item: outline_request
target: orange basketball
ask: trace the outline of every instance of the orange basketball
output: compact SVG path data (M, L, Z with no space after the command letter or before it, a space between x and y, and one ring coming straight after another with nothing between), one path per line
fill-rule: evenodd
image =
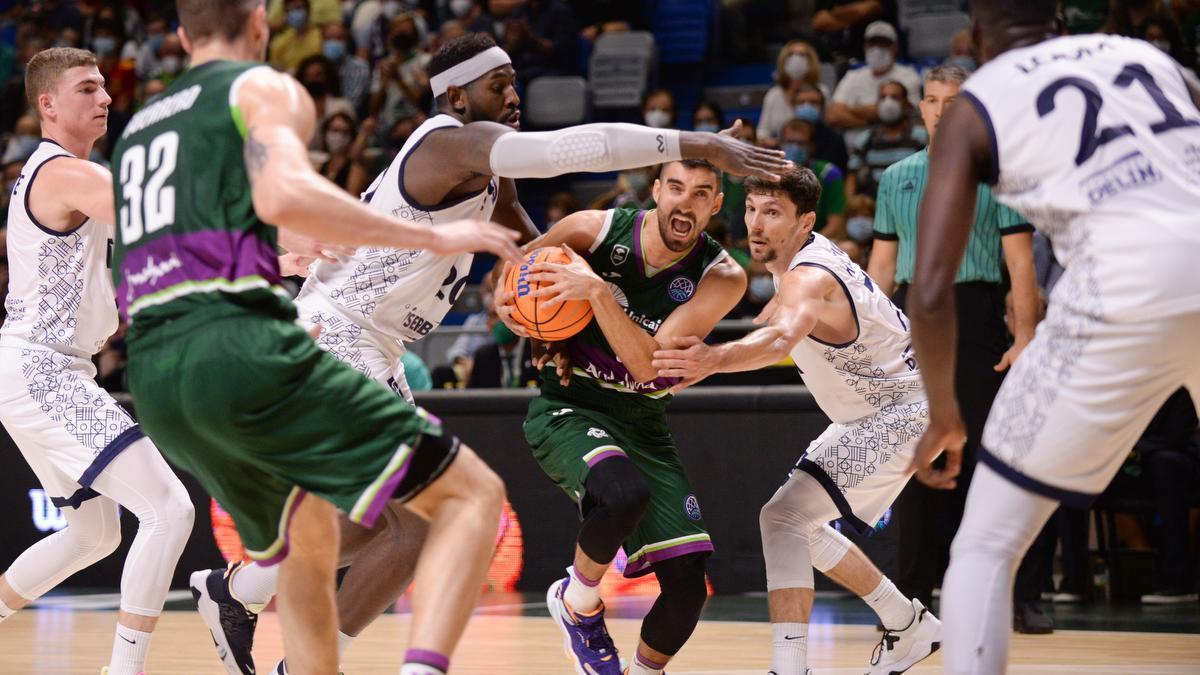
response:
M527 253L520 265L511 267L504 281L504 288L514 294L513 303L515 310L511 316L529 332L530 336L548 342L565 340L581 331L592 320L592 310L587 300L570 300L557 303L545 309L540 306L547 297L532 297L532 293L540 288L541 282L527 280L532 265L542 262L567 263L571 260L562 250L556 247L534 249Z

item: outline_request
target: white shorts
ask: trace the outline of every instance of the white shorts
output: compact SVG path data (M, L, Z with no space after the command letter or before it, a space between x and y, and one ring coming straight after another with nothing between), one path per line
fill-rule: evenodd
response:
M1038 326L1036 335L1007 376L993 404L984 433L979 460L1020 487L1071 506L1086 509L1097 494L1102 492L1127 458L1128 453L1166 399L1181 386L1189 386L1194 400L1200 400L1200 311L1162 319L1119 322L1097 318L1099 313L1085 313L1067 302L1056 304L1053 299L1046 319ZM1064 281L1054 290L1057 298Z
M19 346L7 339L0 347L0 421L36 475L55 506L76 508L84 501L98 495L90 487L94 479L117 455L144 435L135 421L110 395L96 384L94 367L90 360L27 344Z
M318 324L322 325L322 331L316 340L318 346L339 360L355 368L368 377L387 386L411 404L414 400L405 377L402 359L405 350L402 343L396 339L387 337L365 327L347 316L336 304L320 293L310 290L300 293L295 302L302 324L308 327Z
M867 533L891 505L907 483L916 445L929 423L928 403L924 399L896 405L885 411L845 424L833 423L812 442L792 471L803 471L813 476L824 487L843 518L861 534Z

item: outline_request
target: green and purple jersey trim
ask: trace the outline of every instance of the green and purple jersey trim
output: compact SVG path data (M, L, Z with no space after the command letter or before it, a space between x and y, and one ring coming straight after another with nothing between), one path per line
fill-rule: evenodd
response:
M238 293L256 289L270 289L283 297L288 297L281 285L276 252L270 244L252 232L205 230L197 232L165 234L128 251L121 263L121 281L116 293L122 316L127 320L146 307L160 305L190 294L215 292Z
M642 576L650 572L653 564L669 559L700 552L711 552L715 550L709 535L705 533L700 533L646 545L628 557L628 561L624 573L624 577L631 578Z

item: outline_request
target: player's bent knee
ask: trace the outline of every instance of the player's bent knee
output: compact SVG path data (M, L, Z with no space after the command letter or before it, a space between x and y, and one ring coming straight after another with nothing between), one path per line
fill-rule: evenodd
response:
M631 461L621 458L612 458L595 466L588 477L586 484L589 500L612 513L616 520L629 525L631 529L640 521L650 503L651 491L644 477Z

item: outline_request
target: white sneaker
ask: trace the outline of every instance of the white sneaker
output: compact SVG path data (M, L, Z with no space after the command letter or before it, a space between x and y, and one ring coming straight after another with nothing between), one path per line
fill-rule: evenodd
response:
M919 600L913 599L914 619L906 629L898 631L885 630L882 637L873 654L868 675L899 675L938 650L940 646L941 622Z

